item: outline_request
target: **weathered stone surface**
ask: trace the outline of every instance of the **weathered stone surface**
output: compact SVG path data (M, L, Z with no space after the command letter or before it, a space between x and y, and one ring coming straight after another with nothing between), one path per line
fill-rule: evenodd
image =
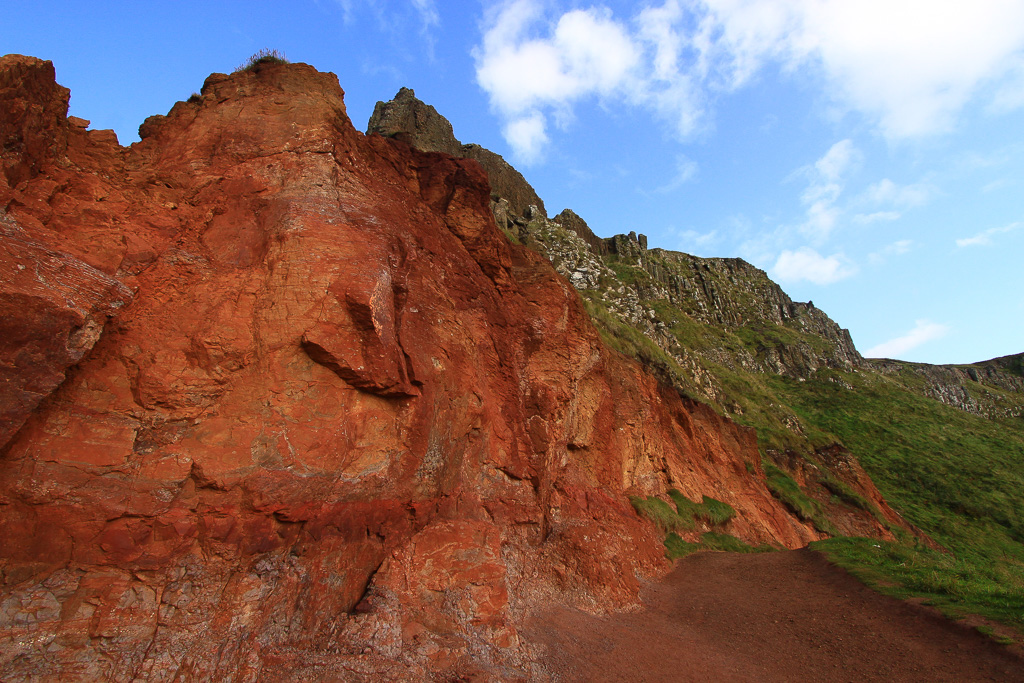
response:
M487 173L492 195L506 200L514 214L518 216L526 215L530 206L534 206L545 215L544 203L523 176L499 155L477 144L461 144L455 136L450 122L433 107L417 99L413 90L402 87L392 101L377 103L367 126L367 134L376 134L400 140L419 150L429 152L441 152L456 157L469 158L478 161Z
M416 98L414 90L402 86L391 101L385 102L378 100L367 126L366 134L376 134L400 140L421 151L428 152L439 152L454 156L460 156L461 144L455 137L451 123L433 107Z
M3 160L0 181L4 188L17 186L21 182L37 175L48 161L63 154L67 149L66 120L70 91L56 83L54 69L51 62L15 54L0 56L0 100L6 105L0 112L0 150Z
M553 221L574 232L587 243L593 253L597 255L604 255L610 252L605 240L597 236L590 228L586 221L570 209L566 208L555 217ZM642 247L646 250L646 242Z
M1019 396L1024 393L1024 376L1021 369L1024 354L1016 354L966 365L934 365L885 359L870 359L865 362L873 369L884 374L895 374L902 373L914 375L924 380L921 390L923 394L948 405L970 413L991 418L1021 417L1024 413Z
M3 188L4 247L16 260L60 266L36 306L11 311L4 324L39 335L46 306L54 310L51 329L99 331L103 318L113 316L87 355L74 333L46 353L74 371L36 391L43 398L7 445L0 460L0 677L87 680L416 680L434 676L543 680L548 674L518 637L518 627L534 606L556 600L599 612L634 604L641 582L666 571L660 535L632 510L626 494L657 495L674 486L695 500L709 494L738 510L725 530L751 542L797 547L819 535L787 512L766 490L754 434L670 389L601 342L576 292L540 255L507 242L492 220L487 177L480 164L358 133L349 122L336 77L296 63L209 77L199 97L143 124L142 141L126 149L68 119L45 119L68 136L67 149L45 149L32 173ZM43 86L9 92L31 116L58 91ZM31 386L33 368L13 363L10 386ZM10 291L42 285L12 280ZM12 147L5 168L21 168Z
M0 388L0 449L8 442L43 398L50 394L64 379L66 370L80 360L92 347L99 337L108 317L131 300L131 293L123 284L68 254L57 252L33 240L9 217L0 212Z

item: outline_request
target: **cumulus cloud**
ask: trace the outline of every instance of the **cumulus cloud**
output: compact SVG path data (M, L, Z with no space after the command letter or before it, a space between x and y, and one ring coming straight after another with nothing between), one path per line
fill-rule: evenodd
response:
M965 104L988 84L995 97L989 106L1000 111L1024 106L1024 4L1018 0L816 0L666 0L629 18L615 17L607 8L595 6L548 14L538 0L509 0L486 13L481 44L474 51L478 81L502 116L510 121L526 112L557 115L584 97L601 97L651 109L685 137L699 128L716 96L748 84L768 63L782 66L783 70L814 74L825 96L842 108L861 112L889 138L904 138L948 131Z
M790 283L806 281L821 285L831 284L850 276L856 272L856 268L840 253L825 257L810 247L802 247L794 251L786 250L781 253L771 271L773 278L781 282Z
M895 358L925 343L945 336L950 331L948 326L921 319L916 321L914 328L905 334L877 345L864 352L864 356L870 358Z
M517 155L525 162L529 164L539 160L544 145L549 141L546 134L544 117L537 111L515 118L505 126L503 133L511 146L517 151Z
M1020 227L1021 222L1015 222L1005 226L988 229L968 238L956 239L956 245L960 248L974 246L991 246L993 243L993 237L997 235L1011 232Z
M876 119L885 135L898 138L940 132L950 129L957 113L983 82L1004 76L1013 66L1013 57L1024 45L1024 4L1014 0L975 0L967 4L958 0L863 0L853 3L842 0L798 2L801 29L793 39L795 51L804 50L817 57L825 71L832 93L837 100Z
M845 139L834 144L813 166L802 169L809 179L809 184L801 196L801 202L805 206L806 216L804 223L800 227L801 232L818 243L822 242L831 232L837 223L840 212L836 204L844 188L844 176L852 166L859 162L861 155L850 139Z
M612 19L610 11L604 8L567 11L540 37L532 37L531 29L544 19L541 6L532 0L516 0L497 8L489 19L482 46L475 50L477 82L488 92L492 105L506 118L505 137L517 155L527 162L536 160L539 149L535 143L546 138L547 115L541 110L565 110L572 102L586 95L608 95L625 87L639 60L638 50L622 25Z

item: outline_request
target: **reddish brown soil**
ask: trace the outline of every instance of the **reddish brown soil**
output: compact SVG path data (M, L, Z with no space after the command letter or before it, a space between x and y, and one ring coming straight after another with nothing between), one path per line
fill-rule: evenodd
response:
M947 620L923 608L877 594L815 552L802 550L754 555L700 553L681 560L669 577L645 590L643 611L599 617L567 609L554 609L532 620L526 636L547 648L544 666L565 681L1024 681L1024 659L969 628Z

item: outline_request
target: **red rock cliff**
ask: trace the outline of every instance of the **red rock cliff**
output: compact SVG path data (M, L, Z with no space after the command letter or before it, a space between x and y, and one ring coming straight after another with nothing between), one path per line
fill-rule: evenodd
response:
M50 63L10 55L0 60L2 273L0 521L5 535L0 551L0 678L269 680L408 679L438 674L544 678L516 629L532 606L554 599L598 611L632 604L641 582L667 570L658 533L632 510L625 493L661 493L673 485L697 500L704 493L732 504L739 514L727 530L747 540L796 548L817 535L789 515L764 488L754 434L679 396L602 344L573 289L539 255L508 243L492 221L486 177L478 164L357 132L349 122L336 77L298 63L209 77L199 98L145 122L140 143L121 149L113 135L66 116L68 91L55 84Z

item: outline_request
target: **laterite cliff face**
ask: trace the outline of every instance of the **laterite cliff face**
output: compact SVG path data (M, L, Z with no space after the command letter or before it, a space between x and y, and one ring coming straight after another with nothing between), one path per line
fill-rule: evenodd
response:
M766 490L754 433L681 396L602 344L575 291L539 254L509 243L494 223L487 177L478 162L413 148L351 127L336 78L302 64L271 66L207 79L200 98L145 121L138 144L122 149L111 132L86 130L86 121L65 118L69 91L55 84L49 62L9 55L0 61L2 274L0 520L6 534L0 550L0 677L50 676L81 680L421 678L428 675L544 678L548 675L516 629L533 607L555 600L597 611L632 605L641 582L667 571L660 534L629 505L627 494L660 494L672 486L694 499L710 495L737 509L727 531L750 542L798 548L818 534L792 516Z

